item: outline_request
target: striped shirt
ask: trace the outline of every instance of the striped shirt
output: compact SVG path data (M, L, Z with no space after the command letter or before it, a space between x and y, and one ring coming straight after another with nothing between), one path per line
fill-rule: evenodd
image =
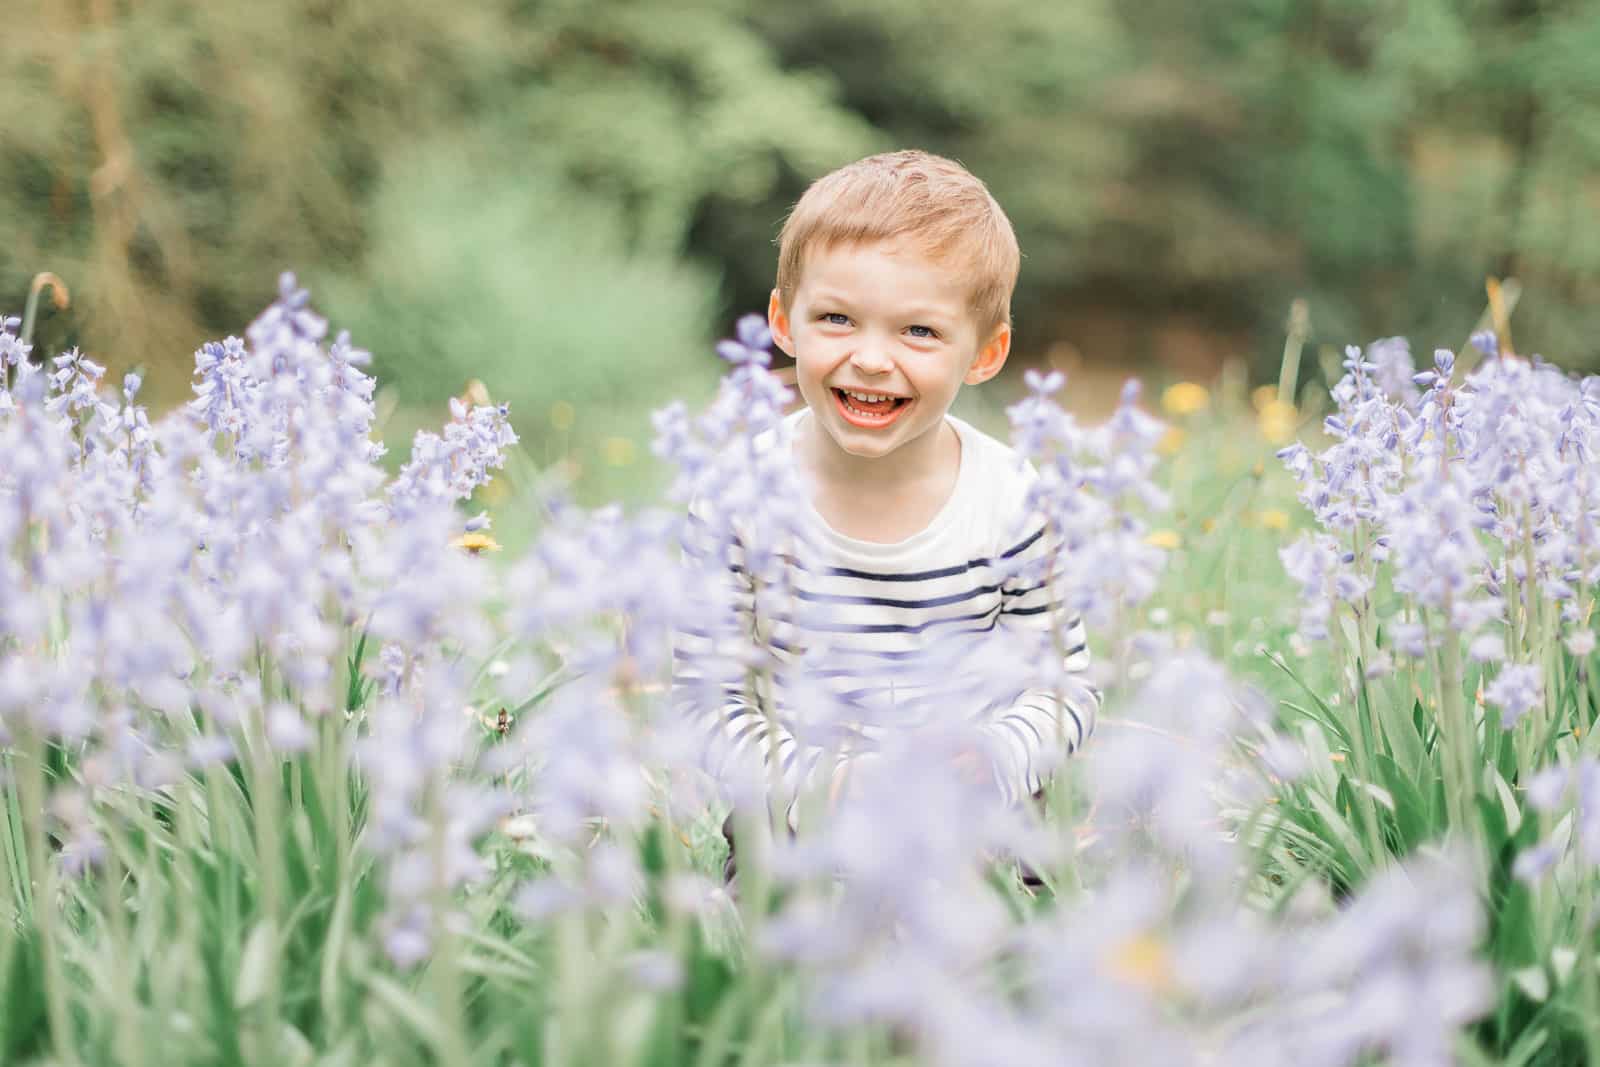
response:
M1036 474L1011 448L954 416L947 416L962 444L955 490L925 529L892 545L864 541L839 534L805 501L800 508L802 540L777 548L778 573L758 582L746 567L749 546L735 521L729 543L718 543L701 502L692 502L685 533L685 556L708 569L723 601L725 625L681 630L674 642L674 705L700 721L710 742L713 773L729 760L759 754L770 775L773 754L780 762L780 780L791 806L798 789L826 778L837 759L868 758L889 731L962 717L977 723L1008 801L1038 791L1055 760L1078 749L1092 732L1101 696L1084 678L1089 658L1081 618L1063 618L1060 586L1052 580L1057 542L1043 517L1028 514L1028 489ZM785 448L809 412L804 408L785 419ZM770 670L750 670L752 649Z

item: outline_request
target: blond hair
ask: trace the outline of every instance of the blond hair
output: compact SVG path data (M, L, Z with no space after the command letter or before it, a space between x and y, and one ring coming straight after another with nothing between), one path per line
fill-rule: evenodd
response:
M958 163L917 149L870 156L827 174L810 185L789 214L781 231L777 284L783 308L788 311L801 278L806 254L813 249L905 238L934 258L958 263L971 280L969 303L982 335L1010 321L1010 301L1020 267L1020 251L1011 223L984 183Z

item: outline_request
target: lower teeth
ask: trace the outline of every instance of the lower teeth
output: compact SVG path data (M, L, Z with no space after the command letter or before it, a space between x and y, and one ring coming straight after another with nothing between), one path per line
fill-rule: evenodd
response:
M887 402L884 406L876 406L872 408L866 408L846 396L845 404L851 411L868 416L880 416L888 413L898 408L898 403L894 401Z

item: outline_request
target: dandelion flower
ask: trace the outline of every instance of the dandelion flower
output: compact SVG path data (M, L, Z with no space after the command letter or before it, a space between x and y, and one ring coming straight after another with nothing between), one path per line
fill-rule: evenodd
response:
M472 554L477 555L484 551L498 551L502 548L496 540L489 534L479 531L462 534L451 542L452 546L461 548Z

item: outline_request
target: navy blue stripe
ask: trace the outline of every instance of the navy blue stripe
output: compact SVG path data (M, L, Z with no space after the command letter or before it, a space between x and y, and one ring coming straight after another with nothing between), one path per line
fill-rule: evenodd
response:
M1032 771L1032 761L1029 755L1029 747L1027 739L1016 725L1014 720L1009 718L999 720L999 726L1015 736L1022 747L1024 763L1024 778L1026 782Z
M1041 528L1022 541L995 557L981 557L969 560L965 563L932 570L916 572L876 572L837 567L827 567L820 570L813 570L794 557L786 555L778 556L783 562L803 573L815 573L830 577L843 577L871 581L896 582L916 582L956 576L978 568L992 566L997 562L1009 559L1023 552L1043 536L1046 527ZM747 573L742 566L733 565L729 568L736 573Z
M805 590L796 590L796 597L801 600L823 603L878 606L909 609L918 609L945 606L999 591L1002 583L996 583L974 587L967 591L933 598L921 599L901 599L882 597L818 593Z
M1077 732L1078 739L1076 744L1069 741L1069 750L1074 750L1084 741L1084 731L1082 721L1070 704L1065 701L1059 701L1059 708L1072 720ZM1048 715L1052 714L1050 709L1039 707L1033 704L1026 705Z
M1016 721L1033 733L1038 742L1042 745L1044 743L1044 739L1035 725L1025 717L1013 713L1003 717L1000 721L1005 722Z
M1082 722L1075 710L1063 700L1062 705L1062 709L1072 720L1077 730L1078 738L1077 744L1081 746L1084 739L1084 731Z

